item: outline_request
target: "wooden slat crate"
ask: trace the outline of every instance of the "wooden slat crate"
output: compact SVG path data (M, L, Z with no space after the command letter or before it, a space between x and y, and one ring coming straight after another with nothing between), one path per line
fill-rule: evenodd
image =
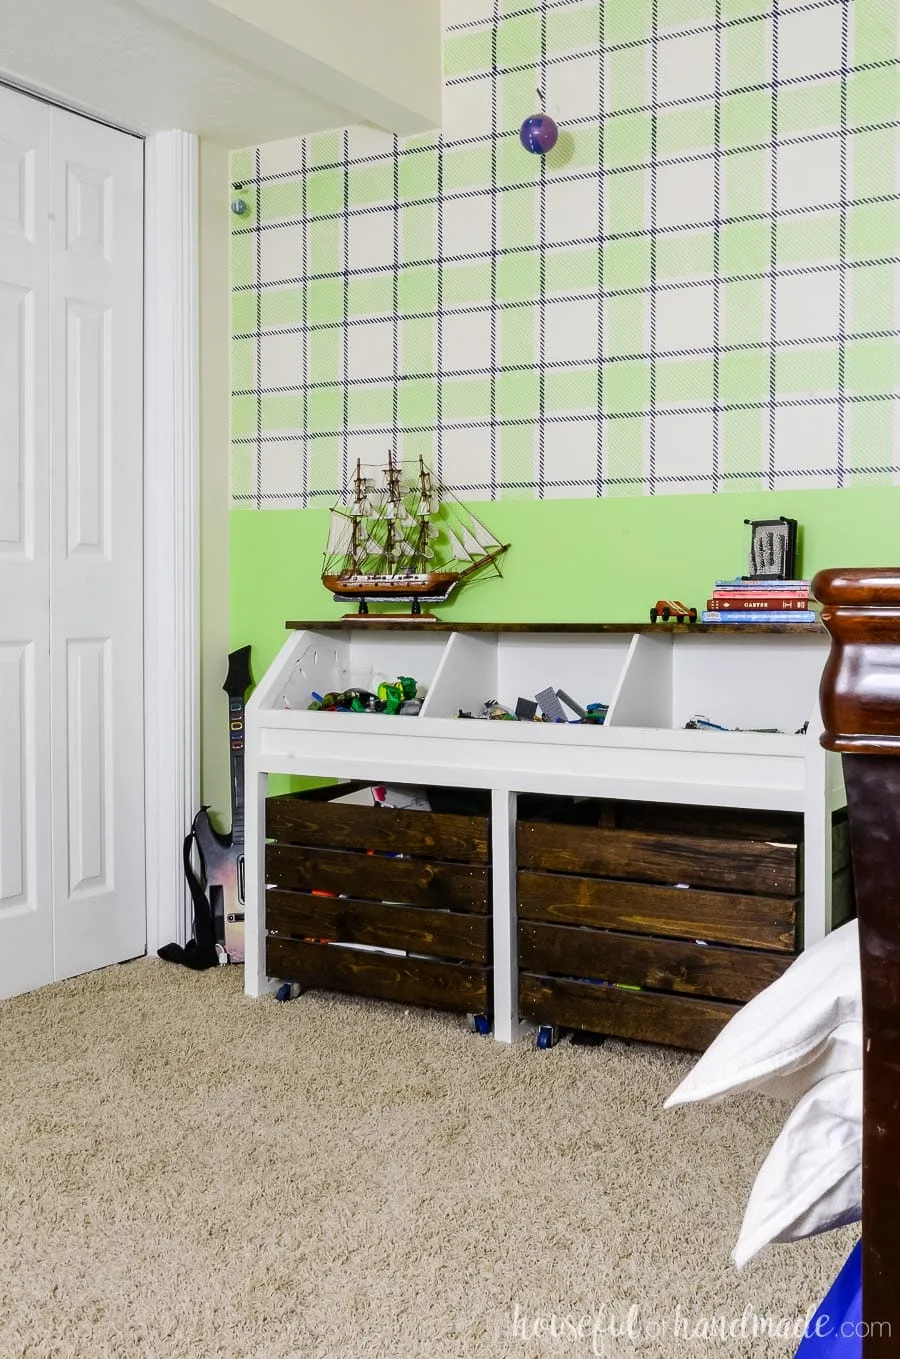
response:
M586 981L525 974L520 977L520 1011L523 1017L535 1022L697 1050L705 1049L740 1007L714 1000L694 999L651 992L641 993L594 985Z
M409 1004L488 1014L491 1004L490 838L488 817L397 810L341 803L347 785L267 799L267 972L307 988L331 989Z
M735 1011L785 971L801 947L803 868L801 818L787 814L605 802L558 809L557 814L578 822L521 819L518 828L518 934L521 1016L545 1025L569 1027L696 1049L705 1049ZM852 883L845 821L838 820L833 837L835 921L852 915ZM554 814L553 803L544 798L532 804L543 817Z

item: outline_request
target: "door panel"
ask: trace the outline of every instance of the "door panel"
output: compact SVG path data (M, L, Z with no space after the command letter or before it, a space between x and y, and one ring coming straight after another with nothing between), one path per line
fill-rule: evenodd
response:
M27 831L30 819L28 805L33 798L34 763L28 748L32 734L28 698L31 652L30 643L0 643L0 914L26 906L29 878Z
M108 707L109 682L108 671L110 646L108 639L68 641L67 649L68 691L67 717L68 825L69 897L110 888L112 875L111 807L108 798L109 770L112 761L110 718Z
M53 113L52 335L54 384L52 414L52 619L51 626L53 742L62 774L53 782L55 974L61 978L144 953L146 935L143 810L142 585L142 388L141 321L143 230L143 150L140 141L55 109Z
M47 107L0 87L0 611L0 998L33 988L53 978L51 872L49 627L50 605L49 480L49 219L51 114Z
M67 425L67 477L66 484L68 553L99 555L108 559L111 485L110 435L112 365L109 340L112 316L111 310L70 299L67 306L66 381L68 396Z
M33 435L34 401L30 390L34 360L34 294L31 289L0 280L0 447L0 556L20 555L25 558L33 555L30 529L34 521L34 456Z

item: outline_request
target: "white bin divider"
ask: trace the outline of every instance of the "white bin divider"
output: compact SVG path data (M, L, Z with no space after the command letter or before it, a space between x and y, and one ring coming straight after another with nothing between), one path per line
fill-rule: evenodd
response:
M494 697L497 684L497 635L451 633L433 682L422 707L420 718L455 718L459 710L479 711L486 699Z
M606 726L617 727L671 728L672 723L673 667L673 636L667 632L658 634L646 633L634 635L615 697L608 712Z

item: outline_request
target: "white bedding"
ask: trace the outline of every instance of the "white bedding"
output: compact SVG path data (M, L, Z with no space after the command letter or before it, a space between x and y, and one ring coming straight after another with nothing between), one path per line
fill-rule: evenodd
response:
M695 1102L716 1102L731 1094L749 1090L797 1102L753 1186L733 1259L740 1268L768 1242L794 1240L860 1219L862 1114L861 1076L862 1060L861 986L857 921L851 921L802 954L783 975L737 1013L666 1102L666 1109Z

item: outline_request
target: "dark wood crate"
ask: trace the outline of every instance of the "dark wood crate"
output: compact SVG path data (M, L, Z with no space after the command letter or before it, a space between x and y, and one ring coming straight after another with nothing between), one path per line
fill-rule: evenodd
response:
M686 883L692 887L793 898L801 891L800 845L720 836L535 822L519 822L517 838L518 865L524 869L662 884Z
M314 791L315 795L297 794L268 798L266 804L266 837L279 843L336 849L402 853L413 857L485 865L490 859L489 818L361 806L333 801L349 792L345 784ZM331 792L331 799L322 796Z
M267 972L306 988L328 989L399 1002L469 1012L489 1012L491 1005L490 841L488 817L404 811L337 802L350 788L339 786L267 800ZM373 952L369 949L403 951L399 953Z
M490 969L467 964L374 953L269 935L266 947L267 971L270 975L299 983L301 987L332 990L407 1004L472 1013L487 1012L490 1008Z
M706 941L793 953L796 947L798 901L779 896L758 896L670 887L569 874L526 871L518 873L518 909L519 919L561 924L584 925L633 933Z
M519 983L519 1008L522 1016L534 1022L702 1051L709 1045L740 1007L720 1001L655 992L634 992L572 979L522 972Z
M519 926L519 966L527 972L556 974L565 977L592 978L639 987L738 1002L745 1002L780 977L794 959L789 955L614 933L570 926L521 922Z
M269 844L266 848L266 879L268 886L303 892L321 891L347 895L356 898L484 914L488 911L489 875L486 867L411 859L293 845Z
M539 1022L699 1048L706 1047L733 1012L785 972L802 946L803 822L800 814L597 800L568 803L560 798L537 797L520 800L518 898L521 1014ZM854 912L846 816L838 812L833 824L834 920L838 924ZM591 984L597 981L641 988L638 992Z
M490 919L485 915L435 910L351 899L340 899L272 889L267 894L267 925L270 932L297 938L363 944L374 947L403 949L412 952L487 965L490 955Z

